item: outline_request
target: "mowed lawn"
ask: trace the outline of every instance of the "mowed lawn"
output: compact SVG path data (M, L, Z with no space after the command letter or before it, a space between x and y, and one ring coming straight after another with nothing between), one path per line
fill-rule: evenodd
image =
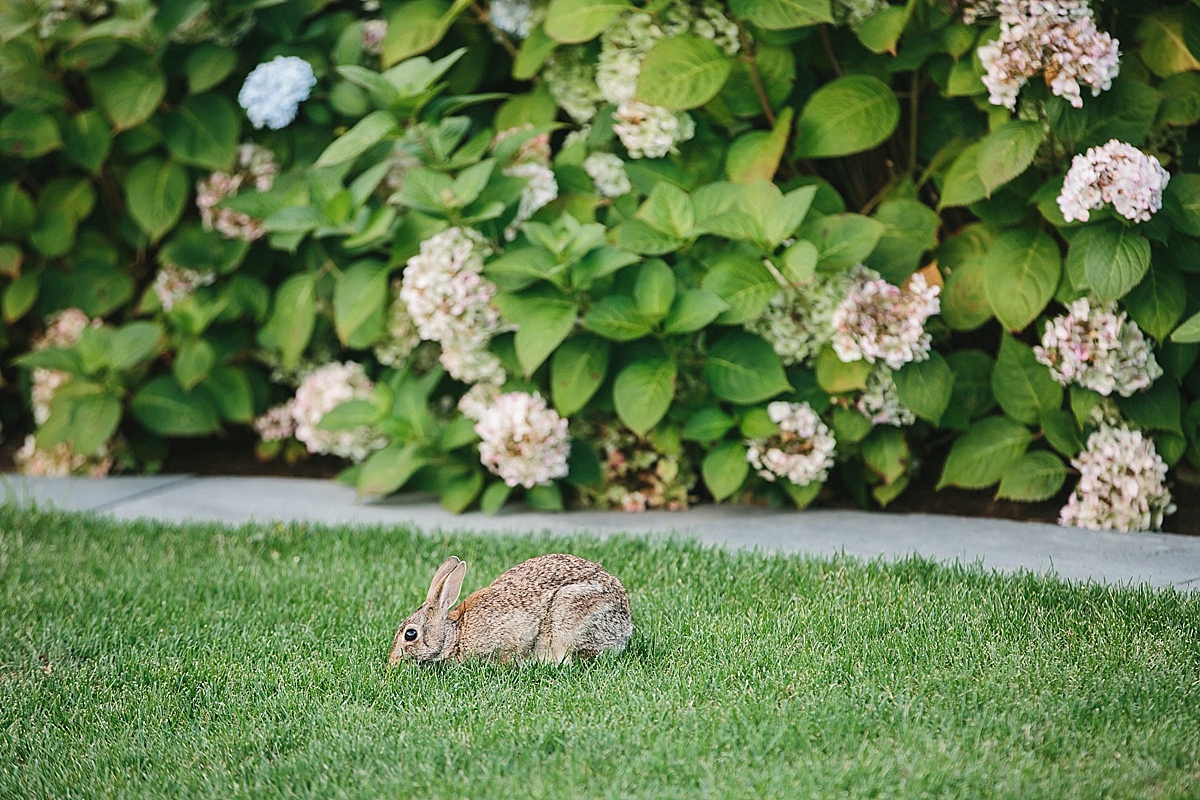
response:
M939 567L916 559L895 565L727 553L678 542L420 534L406 529L265 525L236 528L116 522L92 517L0 508L0 798L134 797L497 798L551 797L910 798L1200 797L1200 599L1176 592L1072 586L1054 580ZM396 624L420 602L434 568L450 553L468 560L467 592L529 555L565 550L600 561L627 585L632 601L636 634L624 655L567 667L509 667L486 663L388 669L385 661Z

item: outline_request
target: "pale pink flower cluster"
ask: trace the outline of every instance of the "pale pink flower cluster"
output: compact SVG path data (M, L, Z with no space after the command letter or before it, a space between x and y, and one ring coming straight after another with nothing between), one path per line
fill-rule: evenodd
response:
M170 312L175 304L189 298L198 287L212 285L217 277L211 272L203 272L167 263L161 266L156 274L152 288L164 311Z
M1090 148L1085 153L1074 156L1057 201L1065 221L1088 221L1091 209L1099 209L1106 203L1111 203L1117 213L1135 222L1148 221L1162 206L1162 197L1170 176L1157 159L1128 144L1113 139L1104 145Z
M923 326L926 320L940 311L939 293L941 287L928 285L924 276L918 272L912 276L904 288L889 283L872 270L859 266L851 272L851 285L847 294L834 311L831 320L833 328L832 347L844 363L864 359L872 364L880 360L894 370L909 362L926 360L932 339Z
M79 308L68 308L50 315L45 331L31 342L31 350L37 351L52 348L72 348L78 343L84 329L88 327L99 328L102 324L101 318L91 319ZM31 376L31 407L35 423L40 426L50 418L50 406L57 391L71 380L71 374L64 371L38 367L33 369Z
M1157 451L1152 440L1141 432L1114 420L1105 420L1089 437L1085 448L1071 463L1080 473L1080 479L1073 493L1060 513L1059 524L1097 530L1140 531L1161 529L1164 517L1176 511L1166 484L1167 466Z
M380 363L389 366L396 366L404 363L420 341L420 336L406 306L400 295L402 283L399 279L392 281L391 301L388 308L384 337L374 345L373 352Z
M325 431L317 427L325 415L348 400L370 399L374 386L359 363L348 361L343 363L331 362L308 372L302 379L293 398L283 405L272 408L255 422L255 427L264 441L283 439L291 435L304 444L310 453L335 455L356 462L363 461L371 452L387 445L387 437L369 426L361 426L347 430Z
M504 329L499 312L491 302L498 290L493 283L482 275L484 257L489 251L488 245L478 233L468 228L452 227L423 241L418 254L410 258L404 270L399 296L406 306L421 338L439 343L442 348L441 362L453 378L467 383L484 382L503 383L505 376L498 358L487 349L492 336Z
M841 271L834 273L819 273L814 281L806 285L789 287L776 294L761 315L745 324L746 329L761 336L768 341L786 366L809 362L831 341L833 333L832 314L847 294L851 285L850 272Z
M516 39L525 39L533 28L545 17L545 3L534 0L491 0L488 11L488 20L498 30Z
M84 456L76 452L70 442L61 442L49 450L38 449L35 435L29 434L14 455L14 463L22 474L37 477L64 477L74 475L87 475L93 477L105 477L112 468L113 460L109 443L102 444L98 452L90 456Z
M555 174L550 166L551 152L548 134L541 134L525 140L513 158L513 162L502 170L504 175L524 179L525 185L522 191L516 216L504 231L505 238L510 241L514 239L524 222L528 220L540 209L558 197L558 186ZM497 143L521 130L516 128L497 134L493 143Z
M1115 392L1126 397L1151 385L1163 372L1155 358L1152 346L1135 323L1113 303L1104 304L1094 303L1087 298L1081 298L1071 303L1066 314L1055 317L1046 325L1040 345L1034 348L1035 359L1048 367L1053 378L1064 386L1075 384L1106 396Z
M613 508L628 512L641 512L652 509L683 510L688 508L697 476L680 453L662 453L650 440L639 438L623 426L612 425L600 427L593 440L600 451L602 479L597 488L579 487L582 506L597 508Z
M567 475L570 444L567 421L550 408L539 393L510 392L499 395L480 417L474 428L481 439L479 447L481 461L487 469L501 478L511 487L522 486L526 488L548 484Z
M377 57L382 55L388 28L387 20L380 19L371 19L364 22L362 28L362 48L364 53Z
M632 185L624 167L624 161L614 153L596 152L588 155L583 164L583 168L594 183L597 193L606 198L615 198L629 193L632 189Z
M1054 95L1065 97L1076 109L1082 106L1081 84L1088 86L1094 96L1110 87L1119 70L1119 50L1117 41L1096 27L1092 11L1086 0L998 0L996 8L1000 16L1000 37L978 49L978 55L985 70L982 80L988 90L990 103L1014 109L1019 91L1029 78L1040 71Z
M834 462L836 441L831 431L807 402L795 403L777 401L769 404L767 408L769 418L779 426L779 433L769 438L746 440L748 463L765 479L773 482L780 479L802 486L815 482L824 482Z
M279 165L272 151L252 143L242 143L237 149L237 164L234 173L214 172L197 183L196 203L200 213L202 223L206 230L216 230L227 238L254 241L265 234L261 221L243 213L220 207L221 201L233 197L244 188L252 188L258 191L270 190L279 171Z
M880 365L869 376L866 387L855 401L854 408L871 420L872 426L885 424L900 427L908 426L915 423L916 417L900 400L892 370Z

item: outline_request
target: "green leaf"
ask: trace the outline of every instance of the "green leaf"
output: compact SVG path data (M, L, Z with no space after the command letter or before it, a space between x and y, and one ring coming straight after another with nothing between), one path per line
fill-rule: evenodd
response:
M111 344L112 353L108 356L111 369L119 371L141 366L158 354L163 344L163 330L156 322L136 321L124 325L113 333Z
M1024 454L1012 464L1002 477L996 495L997 499L1003 499L1027 502L1040 502L1054 497L1063 486L1068 471L1066 466L1060 458L1051 452L1042 450Z
M1172 176L1164 192L1164 210L1175 228L1191 236L1200 236L1200 175L1187 173Z
M99 173L111 150L113 137L109 125L97 109L89 109L70 118L62 130L66 155L75 163L94 175Z
M198 95L218 85L237 67L237 54L235 50L209 42L205 42L196 46L188 55L183 64L188 84L189 95Z
M1132 396L1115 398L1123 416L1135 425L1145 430L1182 433L1182 400L1178 385L1170 379L1160 379L1146 390L1135 392Z
M1144 19L1137 29L1136 37L1140 45L1139 54L1146 65L1157 77L1164 78L1180 73L1200 71L1200 63L1187 47L1183 38L1184 8L1180 6L1158 10Z
M419 454L419 445L415 443L401 444L394 442L373 453L362 463L357 483L358 495L385 496L399 490L420 469L428 463L428 459Z
M967 205L988 197L989 191L979 174L978 162L981 143L973 143L961 151L957 157L947 170L943 178L939 208L943 208Z
M869 150L881 144L891 136L899 120L900 112L899 104L891 88L874 77L863 75L851 75L832 80L815 91L805 104L796 125L795 150L797 156L811 158L839 157Z
M212 346L206 341L202 339L195 339L186 342L179 347L176 357L172 364L172 373L179 384L185 391L190 391L208 376L216 363L216 354Z
M631 5L625 0L551 0L547 9L547 14L544 24L545 33L555 41L568 44L581 43L595 38L608 28L619 15Z
M314 165L316 167L332 166L351 161L373 147L396 130L396 118L390 113L379 109L366 115L351 128L332 142L320 155Z
M343 401L324 414L316 426L317 430L334 432L352 430L366 426L378 425L382 420L383 413L374 401L366 399Z
M359 261L348 266L337 276L333 296L333 312L336 333L343 345L358 349L369 347L384 333L386 308L389 297L389 271L382 263L371 261Z
M383 47L382 64L386 68L426 52L436 46L446 34L454 20L468 4L458 0L451 7L440 0L413 0L393 7L388 17L388 25Z
M876 366L865 360L846 362L842 361L831 347L826 347L818 354L815 366L816 380L821 389L830 394L836 394L865 389L870 376Z
M315 277L308 272L291 276L282 283L275 296L272 313L266 324L259 332L259 341L263 346L280 350L283 369L290 371L298 367L300 356L311 338L316 322L315 297Z
M967 430L971 421L990 410L995 404L991 389L991 375L994 365L993 359L982 351L971 349L953 350L945 357L956 377L950 403L939 423L940 427L955 430Z
M778 356L769 343L757 336L741 331L733 331L711 346L703 370L705 379L717 397L738 404L748 405L763 402L791 389Z
M970 489L984 488L997 483L1024 452L1032 437L1030 431L1023 425L1006 417L995 416L986 418L972 425L952 446L936 488L940 489L949 485Z
M1082 450L1084 445L1081 433L1076 423L1074 415L1068 409L1056 408L1044 412L1041 419L1041 424L1044 438L1056 451L1068 458L1072 458Z
M172 113L166 115L163 128L164 141L173 157L180 163L202 167L212 170L227 169L234 163L240 135L241 120L232 104L224 97L214 94L188 96Z
M441 505L451 513L456 514L464 512L475 500L479 496L484 484L484 476L482 470L475 468L459 469L446 475L441 483L442 489L440 500Z
M749 473L750 466L746 456L746 447L740 442L724 442L708 452L702 461L701 470L703 480L715 502L719 502L731 496L741 488Z
M574 301L564 296L547 292L541 295L525 297L510 295L498 295L495 301L504 316L519 326L515 338L515 347L518 360L527 377L532 375L574 329L577 317L577 308Z
M552 400L556 411L563 417L569 417L582 409L593 396L603 382L608 370L611 346L606 340L582 333L565 341L555 352L550 364L550 383Z
M1061 407L1063 399L1063 388L1051 375L1047 367L1037 361L1032 348L1008 335L1002 335L998 356L992 374L992 390L1002 409L1013 419L1031 426L1037 425L1045 413Z
M755 25L766 30L783 30L808 26L816 24L833 22L829 0L731 0L730 8L736 16L749 21Z
M1031 165L1039 147L1045 138L1046 132L1042 122L1031 120L1013 120L1003 124L983 138L979 145L977 157L977 173L989 195L997 189L1020 175Z
M757 180L772 181L777 171L791 133L794 113L792 107L785 107L779 114L771 131L752 131L737 138L731 144L726 158L725 169L727 177L735 183L747 183Z
M713 260L712 267L702 280L702 287L725 303L729 307L715 319L719 324L738 325L757 318L763 313L770 301L781 289L778 283L758 258L742 253L730 251Z
M651 105L663 107L675 111L683 111L703 106L717 95L728 78L732 68L729 58L709 39L687 34L659 39L649 50L643 60L636 84L634 99Z
M884 224L872 218L852 213L828 215L806 223L801 230L801 236L815 244L819 252L818 269L833 271L849 268L861 263L871 255L883 237L885 230Z
M203 436L216 432L219 428L219 418L216 410L206 393L197 391L187 392L172 378L164 375L152 379L139 390L132 399L131 410L135 418L150 431L164 437L182 437Z
M1151 253L1150 243L1146 238L1123 225L1112 223L1085 226L1078 232L1070 242L1069 261L1076 264L1076 259L1082 259L1088 285L1094 295L1101 300L1116 300L1123 297L1144 279L1150 267Z
M613 295L602 299L587 312L583 319L584 327L608 339L615 341L630 341L649 334L653 327L639 311L631 298L620 295Z
M1170 338L1171 341L1182 344L1187 344L1200 342L1200 313L1196 313L1183 322L1172 334Z
M675 296L669 312L663 322L663 332L667 334L693 333L709 325L722 313L729 308L728 304L713 292L704 288L686 290Z
M652 259L642 264L634 288L634 298L637 308L649 320L658 321L664 319L670 310L676 294L676 282L674 273L666 263L659 259Z
M1082 109L1072 108L1067 100L1057 97L1048 98L1046 105L1047 116L1052 131L1067 142L1072 152L1082 152L1090 147L1104 144L1114 138L1137 147L1145 142L1155 118L1160 99L1158 92L1140 80L1123 75L1113 82L1111 89L1094 98L1088 97Z
M633 361L617 374L613 387L613 401L618 416L627 427L639 436L643 436L660 421L669 409L674 397L678 366L673 359L662 358Z
M937 247L941 220L938 214L923 203L909 199L896 199L883 202L874 216L875 220L883 224L882 235L874 249L863 262L877 271L889 282L899 285L920 266L922 255Z
M512 76L519 80L528 80L537 75L549 57L557 47L559 43L553 39L545 32L544 25L540 23L530 30L529 34L521 43L516 57L513 63Z
M892 373L900 402L918 417L937 426L950 403L954 384L954 374L946 360L937 351L931 351L928 360L910 363Z
M69 428L70 432L70 440L76 452L82 455L91 455L97 452L115 433L122 417L122 403L116 395L109 391L101 391L81 396L75 400Z
M666 181L658 181L651 190L647 198L638 209L636 219L645 223L657 231L675 239L681 240L689 236L695 224L694 212L690 198L682 189Z
M212 370L200 386L211 395L220 413L221 417L232 422L251 423L254 418L254 399L251 384L244 368L231 366L221 366Z
M1055 241L1046 234L1030 228L1009 231L998 238L983 260L983 284L986 295L995 315L1008 331L1019 331L1032 322L1045 307L1053 295L1061 274L1061 258Z
M890 425L882 425L875 428L862 443L862 453L864 461L868 467L882 478L885 484L891 484L905 475L910 457L909 446L902 431Z
M88 74L94 100L117 132L134 128L147 120L158 108L166 93L166 81L164 73L147 59L126 59L118 63Z
M507 501L512 492L512 488L502 481L496 481L486 486L480 498L480 508L483 513L490 515L496 514Z
M537 511L560 512L564 510L564 504L560 487L553 483L548 485L537 485L525 491L525 499L529 507Z
M863 45L876 54L888 53L895 55L898 41L911 16L913 4L906 4L901 6L884 6L858 24L856 32Z
M37 298L41 284L38 274L30 272L20 276L5 288L1 304L4 321L10 324L22 318L32 307Z
M191 191L186 171L178 164L153 157L149 157L138 162L125 178L124 187L128 211L138 226L152 241L156 242L179 221Z
M682 435L683 440L694 441L706 446L723 437L737 424L735 418L717 406L707 406L694 411L687 420Z
M59 126L52 115L38 113L23 109L7 110L0 122L0 153L27 159L37 158L59 148L62 142Z

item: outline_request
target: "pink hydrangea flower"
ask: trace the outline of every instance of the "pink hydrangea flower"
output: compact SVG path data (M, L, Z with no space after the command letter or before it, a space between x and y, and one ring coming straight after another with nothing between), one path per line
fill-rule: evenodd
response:
M1046 326L1040 345L1034 348L1035 359L1048 367L1055 380L1065 386L1073 383L1106 396L1115 392L1126 397L1149 386L1164 373L1155 358L1152 346L1135 323L1128 319L1125 311L1118 312L1115 303L1095 304L1086 298L1081 298L1070 304L1067 314L1054 317Z
M932 340L924 327L925 320L940 311L939 293L941 287L928 285L922 273L915 273L905 288L890 284L873 271L861 266L852 271L852 283L846 296L833 312L831 321L834 331L831 343L839 358L845 362L864 360L873 363L880 361L895 370L907 363L927 359Z
M1155 158L1128 144L1113 139L1102 146L1089 148L1085 153L1074 156L1057 202L1066 221L1088 221L1091 210L1100 208L1106 203L1111 203L1116 212L1128 219L1138 222L1148 221L1162 206L1162 195L1171 176Z
M570 444L567 421L550 408L539 393L509 392L498 396L481 414L474 431L482 438L479 447L481 461L488 470L502 478L509 486L530 488L548 484L567 475Z
M769 481L784 480L800 486L815 482L824 482L834 462L836 440L830 430L808 403L792 403L777 401L769 404L767 408L768 415L779 427L779 434L768 438L746 440L747 460L760 476Z

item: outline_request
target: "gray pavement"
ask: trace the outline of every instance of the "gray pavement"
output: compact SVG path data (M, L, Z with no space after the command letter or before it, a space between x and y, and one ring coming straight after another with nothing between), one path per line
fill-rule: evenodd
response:
M149 518L175 522L200 521L240 524L252 521L305 521L336 524L412 525L431 532L480 531L616 534L680 535L718 546L827 556L845 554L867 559L899 559L914 553L944 563L976 564L1002 572L1028 571L1072 580L1126 585L1137 584L1193 590L1200 587L1200 538L1168 534L1116 534L1005 520L834 510L785 511L739 506L703 506L684 512L573 512L549 514L513 509L491 516L476 512L453 516L427 497L358 500L353 489L323 480L257 477L206 477L186 476L37 479L14 475L0 475L6 502L66 510L91 511L122 519Z

